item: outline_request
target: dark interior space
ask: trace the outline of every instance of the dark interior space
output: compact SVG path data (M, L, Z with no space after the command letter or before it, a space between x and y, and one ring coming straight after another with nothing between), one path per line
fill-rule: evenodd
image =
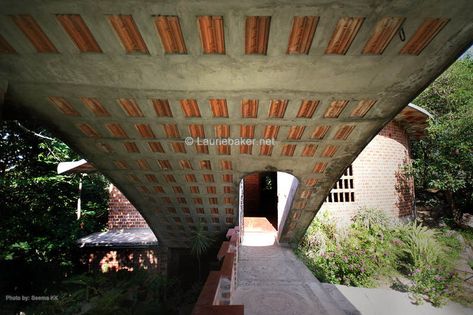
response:
M277 231L277 207L278 203L277 188L277 172L258 172L260 173L255 173L245 176L243 185L244 189L244 217L265 217L273 226Z

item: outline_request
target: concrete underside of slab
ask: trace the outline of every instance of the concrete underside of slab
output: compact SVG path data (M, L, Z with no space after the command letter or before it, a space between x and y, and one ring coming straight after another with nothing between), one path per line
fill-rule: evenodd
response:
M291 208L280 230L282 242L297 241L310 223L334 183L369 141L429 83L470 46L473 39L473 12L470 0L446 1L331 0L193 1L106 0L62 1L54 0L21 2L13 0L5 0L0 2L0 90L6 88L2 117L38 119L92 163L112 181L140 211L162 244L169 247L188 247L188 234L200 223L211 233L222 233L238 221L238 184L244 175L255 171L278 170L293 174L300 182ZM184 138L198 136L208 138L276 138L275 144L246 146L210 146L185 145ZM221 54L204 53L203 36L211 34L197 22L198 16L220 16L223 20L223 31L216 40L225 45ZM268 35L254 26L249 16L271 16ZM307 49L298 54L289 54L289 38L306 43ZM186 49L177 54L167 50L179 39L168 39L180 33ZM260 54L249 54L253 43L266 40L267 51ZM161 28L163 19L178 17L178 23ZM121 20L125 24L115 29L111 21Z

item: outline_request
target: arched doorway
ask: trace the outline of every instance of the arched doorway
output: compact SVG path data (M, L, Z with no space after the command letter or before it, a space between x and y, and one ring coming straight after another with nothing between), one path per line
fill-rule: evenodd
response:
M293 200L299 181L292 175L287 173L274 171L263 171L249 174L243 177L240 183L240 224L242 237L246 233L273 233L276 240L278 239L280 227L282 227Z

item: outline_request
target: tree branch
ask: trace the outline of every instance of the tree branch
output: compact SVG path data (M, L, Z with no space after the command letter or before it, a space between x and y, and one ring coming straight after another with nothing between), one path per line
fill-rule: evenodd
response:
M55 141L57 140L46 136L44 136L29 129L20 124L20 122L16 120L14 122L23 130L40 138L46 139L51 141Z

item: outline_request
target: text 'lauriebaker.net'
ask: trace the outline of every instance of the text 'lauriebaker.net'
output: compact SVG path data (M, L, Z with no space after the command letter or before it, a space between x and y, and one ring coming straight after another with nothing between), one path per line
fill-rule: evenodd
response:
M198 137L196 138L189 137L185 137L185 145L194 145L192 144L201 145L211 145L209 146L224 145L236 146L243 145L275 145L276 142L275 139L259 139L237 138L202 138Z

